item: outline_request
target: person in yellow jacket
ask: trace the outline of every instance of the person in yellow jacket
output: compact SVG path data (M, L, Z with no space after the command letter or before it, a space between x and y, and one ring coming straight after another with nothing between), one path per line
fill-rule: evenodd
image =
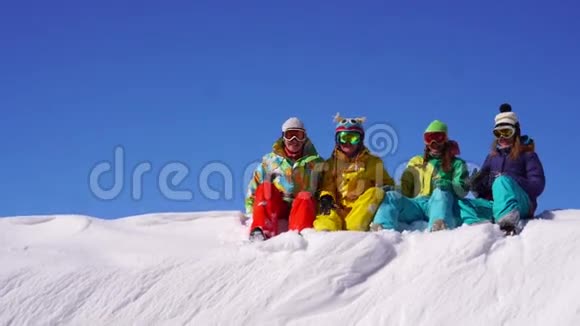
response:
M365 131L363 125L365 118L344 118L337 114L334 119L337 123L335 131L335 147L330 157L326 160L322 185L320 190L319 211L313 225L316 231L337 231L341 230L358 231L368 231L370 224L379 205L383 200L385 192L385 187L394 187L394 180L385 169L383 160L370 152L364 144Z
M428 126L423 134L424 146L424 154L415 156L409 161L406 168L401 177L401 191L387 191L384 200L379 206L370 229L376 232L385 229L399 231L404 231L406 226L418 221L428 222L427 230L432 231L437 231L445 229L453 229L463 224L472 224L484 222L485 219L465 214L465 218L459 214L458 201L466 197L470 190L468 169L466 161L459 157L460 151L458 142L449 138L447 124L439 120L434 120Z

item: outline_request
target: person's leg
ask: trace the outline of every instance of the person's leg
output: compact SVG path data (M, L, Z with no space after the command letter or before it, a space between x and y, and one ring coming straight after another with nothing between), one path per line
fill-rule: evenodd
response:
M341 216L337 212L335 209L332 209L328 215L322 214L317 215L313 223L313 226L316 231L338 231L343 230L343 220Z
M459 215L463 224L470 225L489 222L493 222L493 202L482 198L462 198L458 200L458 205Z
M416 221L426 220L421 205L422 198L413 199L403 196L399 191L387 191L383 200L376 212L373 222L373 230L386 229L398 231L403 231L400 226L400 222L407 223L409 224Z
M437 188L431 194L427 207L426 214L429 218L428 227L429 230L435 231L443 229L452 229L456 228L458 224L454 212L455 197L453 193L449 191L444 191Z
M256 190L252 218L252 224L250 228L250 237L261 236L259 233L261 232L265 238L270 238L278 234L278 220L288 214L288 204L283 199L282 193L270 182L264 182L258 186Z
M494 180L492 187L493 199L493 215L496 222L501 227L505 225L515 226L519 222L520 218L528 218L530 210L530 200L527 194L519 185L515 180L508 176L500 176Z
M289 217L288 230L295 230L299 232L306 228L312 228L314 220L316 216L316 203L311 193L305 191L298 193L293 202Z
M381 188L377 187L373 187L366 190L354 203L351 210L345 218L345 222L346 230L355 231L368 231L371 222L375 214L385 195L385 191Z

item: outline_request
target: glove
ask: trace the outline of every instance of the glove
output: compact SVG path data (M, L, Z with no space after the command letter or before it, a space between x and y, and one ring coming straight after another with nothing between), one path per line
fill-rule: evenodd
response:
M390 185L385 185L380 188L385 192L396 190L394 189L396 188Z
M280 177L280 173L277 171L273 171L269 173L266 176L265 180L271 183L273 183L276 178Z
M476 168L474 168L469 176L469 181L470 185L472 185L480 181L481 177L481 171Z
M491 185L493 176L490 175L489 172L484 172L480 170L474 169L472 174L470 178L470 187L476 198L482 197L486 197L491 191Z
M334 201L331 195L325 195L320 198L320 208L321 214L326 215L330 215L330 212L331 210L334 206Z

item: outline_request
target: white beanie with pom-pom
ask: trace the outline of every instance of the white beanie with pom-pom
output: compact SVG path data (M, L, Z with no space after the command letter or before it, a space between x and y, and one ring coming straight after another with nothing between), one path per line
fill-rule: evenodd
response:
M510 104L504 103L499 107L500 113L495 116L495 127L508 126L515 127L513 128L519 127L519 120L515 112L512 112L512 108Z

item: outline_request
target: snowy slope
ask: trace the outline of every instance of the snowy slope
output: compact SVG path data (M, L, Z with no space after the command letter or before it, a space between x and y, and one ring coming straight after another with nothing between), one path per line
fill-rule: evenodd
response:
M412 232L400 234L389 232L376 233L346 232L325 233L305 232L304 238L290 231L264 243L250 244L244 242L247 230L240 222L240 212L210 212L146 215L109 221L81 216L17 217L0 219L0 325L413 325L580 325L580 211L564 210L544 213L543 219L530 222L520 236L503 238L495 225L481 225L434 233Z

